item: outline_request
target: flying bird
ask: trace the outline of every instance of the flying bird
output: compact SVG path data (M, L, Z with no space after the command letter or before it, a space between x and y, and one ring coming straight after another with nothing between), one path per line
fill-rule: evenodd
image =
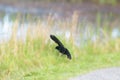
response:
M58 44L59 45L54 48L56 49L62 54L67 55L68 60L69 59L72 59L71 55L68 49L64 47L64 45L59 41L61 40L57 40L59 39L55 36L53 35L50 35L50 37L54 42Z

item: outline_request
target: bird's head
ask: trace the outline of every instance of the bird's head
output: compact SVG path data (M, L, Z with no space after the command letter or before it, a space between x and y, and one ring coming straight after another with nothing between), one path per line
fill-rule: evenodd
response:
M71 55L68 54L67 57L68 59L72 59Z

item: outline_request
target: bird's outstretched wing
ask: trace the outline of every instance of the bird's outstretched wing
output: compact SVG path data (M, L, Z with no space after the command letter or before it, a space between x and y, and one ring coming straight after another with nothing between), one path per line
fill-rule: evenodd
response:
M50 35L50 38L56 43L60 46L63 46L63 44L59 41L57 37L53 35Z

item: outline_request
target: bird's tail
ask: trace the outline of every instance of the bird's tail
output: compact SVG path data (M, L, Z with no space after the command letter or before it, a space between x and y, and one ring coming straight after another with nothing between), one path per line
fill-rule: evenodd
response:
M50 38L56 43L60 46L63 46L63 44L59 41L57 37L53 35L50 35Z

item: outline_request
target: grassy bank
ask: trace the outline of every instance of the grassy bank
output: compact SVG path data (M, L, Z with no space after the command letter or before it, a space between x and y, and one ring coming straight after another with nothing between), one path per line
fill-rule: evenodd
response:
M74 15L71 23L66 22L68 21L61 22L52 20L52 18L48 18L48 20L46 20L46 25L43 25L39 20L35 25L31 24L29 25L30 27L27 32L27 37L23 42L21 39L17 40L16 35L17 30L19 21L16 21L13 26L13 31L11 39L7 42L2 41L4 42L0 45L0 79L3 80L57 80L65 80L69 78L70 77L88 72L94 69L102 68L103 67L120 66L120 40L119 38L114 39L110 39L110 40L106 42L101 42L98 38L98 40L94 42L89 41L85 42L88 43L83 47L79 47L74 44L73 37L71 36L68 40L65 39L65 35L58 35L58 36L69 50L70 50L72 56L72 60L68 60L65 56L58 54L60 53L53 48L57 45L52 41L50 40L49 36L51 32L51 28L53 24L58 23L64 30L65 26L66 26L70 25L71 35L72 35L72 32L77 28L73 27L76 26L77 22L77 16ZM106 32L106 29L102 31ZM47 26L47 28L43 27Z

